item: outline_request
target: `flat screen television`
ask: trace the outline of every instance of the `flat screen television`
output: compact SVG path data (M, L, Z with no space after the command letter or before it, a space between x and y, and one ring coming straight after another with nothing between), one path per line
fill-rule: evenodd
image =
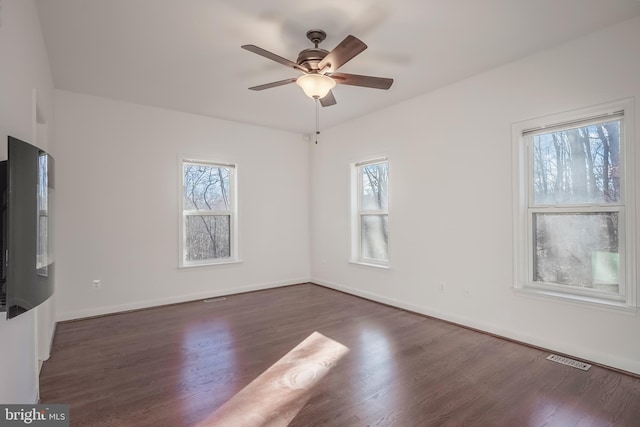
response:
M8 137L8 160L0 162L1 222L0 230L2 246L0 256L0 311L5 311L7 318L13 318L34 308L48 299L54 293L54 262L52 248L52 201L54 185L54 159L44 151L19 139Z

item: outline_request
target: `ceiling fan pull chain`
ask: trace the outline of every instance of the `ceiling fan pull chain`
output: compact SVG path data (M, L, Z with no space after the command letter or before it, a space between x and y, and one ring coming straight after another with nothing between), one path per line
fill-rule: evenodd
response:
M320 134L319 125L319 100L317 97L315 100L316 120L316 135L315 142L317 145L318 141L318 135Z

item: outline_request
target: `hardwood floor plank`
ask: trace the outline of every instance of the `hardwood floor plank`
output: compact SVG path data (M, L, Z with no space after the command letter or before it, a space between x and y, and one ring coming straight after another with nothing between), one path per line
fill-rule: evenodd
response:
M67 403L71 405L71 426L190 426L216 418L219 408L245 408L246 413L268 413L272 421L285 419L295 426L640 426L640 379L595 366L586 372L546 360L547 352L310 284L305 284L232 296L209 303L199 301L58 324L51 357L42 367L40 395L44 403ZM349 352L329 365L324 376L301 394L283 373L305 360L299 348L294 359L284 357L315 332L347 347ZM290 399L301 396L298 407ZM276 410L276 402L289 402Z

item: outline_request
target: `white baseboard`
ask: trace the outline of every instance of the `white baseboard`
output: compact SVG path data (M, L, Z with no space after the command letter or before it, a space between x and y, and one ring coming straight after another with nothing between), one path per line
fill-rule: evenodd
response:
M310 277L303 277L274 282L256 284L245 286L220 289L195 293L128 303L122 304L56 313L56 317L57 321L65 321L97 316L153 307L172 304L236 294L268 289L285 286L310 282Z
M311 278L310 282L323 286L367 299L428 316L436 318L501 337L548 350L561 353L598 364L640 375L640 361L621 358L613 354L605 353L595 350L572 346L570 343L558 342L544 337L530 336L517 331L508 329L491 324L476 321L476 320L453 314L432 309L428 307L420 306L369 292L317 278Z

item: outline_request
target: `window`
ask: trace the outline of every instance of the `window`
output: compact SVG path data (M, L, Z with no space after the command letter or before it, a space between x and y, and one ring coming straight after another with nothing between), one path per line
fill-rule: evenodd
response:
M384 266L388 265L388 163L387 158L353 164L352 170L353 192L352 239L352 262Z
M181 247L180 266L193 266L237 261L236 225L236 199L235 166L211 162L181 159L181 166L182 183L181 188L181 213L180 236Z
M631 171L630 165L633 161L631 136L632 121L631 102L623 102L562 115L543 118L514 126L514 133L519 145L516 161L516 201L516 263L518 276L516 287L539 292L596 302L605 302L635 307L634 254L634 206Z
M49 175L49 156L44 152L40 151L38 158L38 169L37 196L36 200L38 216L37 223L36 258L36 264L37 274L43 276L48 276L48 267L50 263L50 258L51 252L49 234L49 225L51 221L49 214L49 208L50 204L49 195L50 190Z

